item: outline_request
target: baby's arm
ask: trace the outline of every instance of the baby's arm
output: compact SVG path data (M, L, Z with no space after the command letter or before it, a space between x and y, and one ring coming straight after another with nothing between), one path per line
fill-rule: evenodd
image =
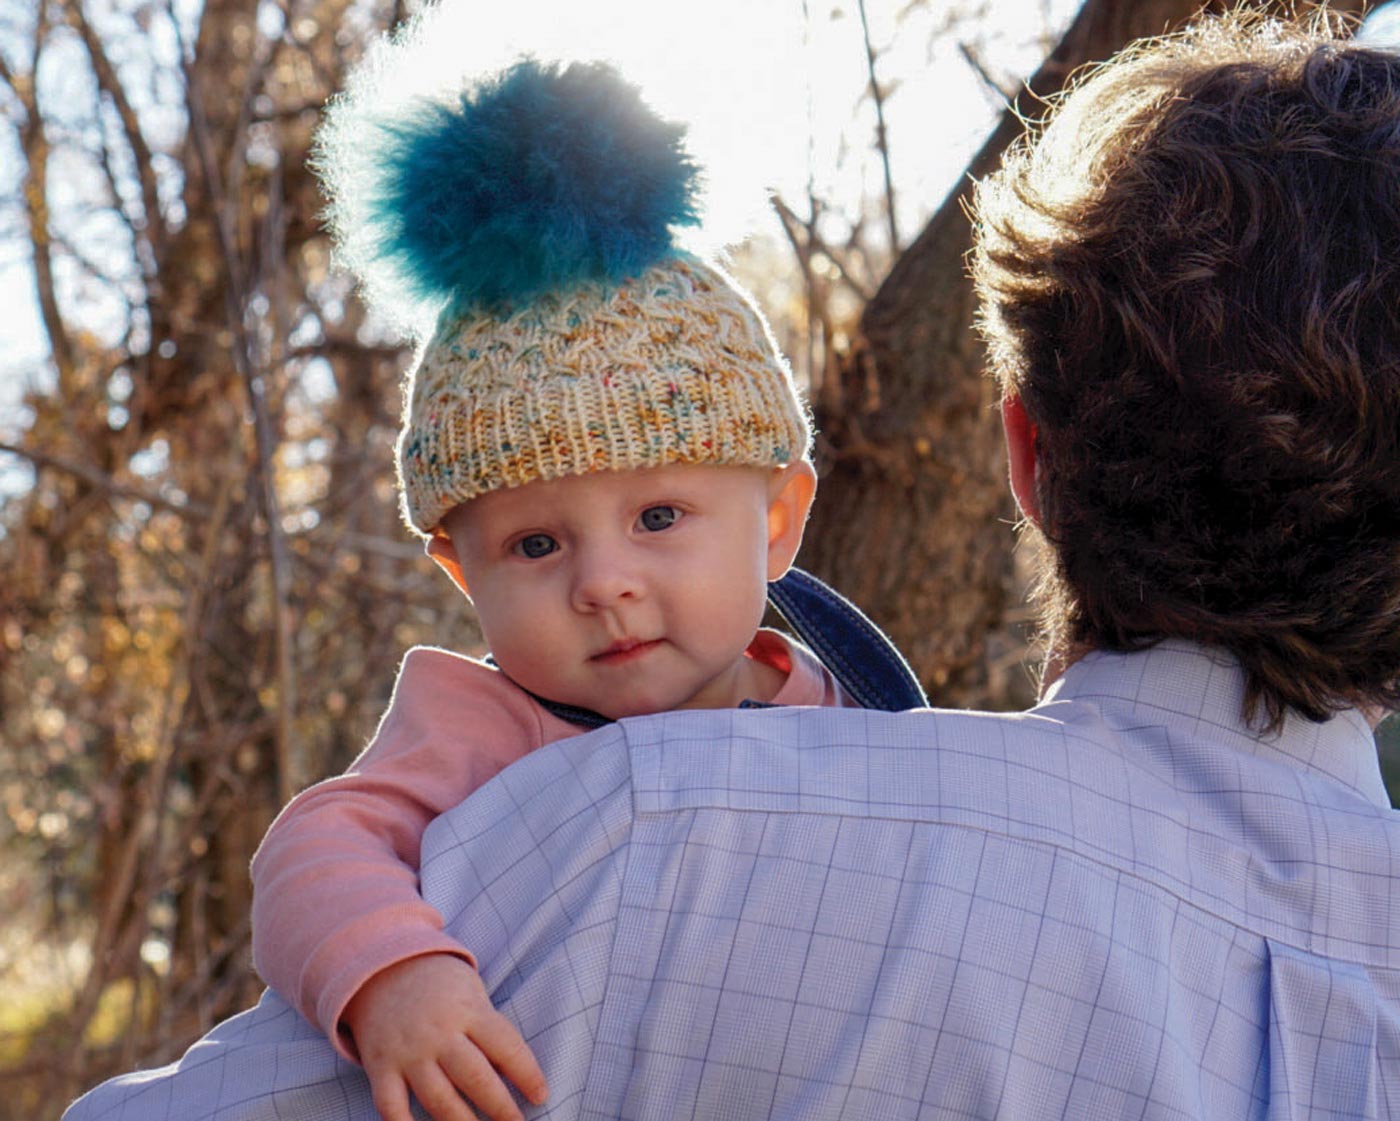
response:
M406 1024L418 1047L441 1053L443 1040L427 1036L449 1022L458 1026L449 1053L469 1037L533 1099L544 1083L514 1028L492 1011L467 950L444 933L442 917L419 896L417 874L421 834L433 817L461 800L511 761L543 742L539 715L525 696L486 667L440 651L414 650L405 659L392 703L371 745L346 774L305 790L278 816L254 859L253 953L259 973L326 1033L344 1055L363 1060L375 1084L376 1100L394 1078L383 1056L405 1056ZM439 981L435 996L437 1012L427 1017L421 1001L402 1003L371 999L370 983L379 994L415 984L430 968ZM433 1094L432 1088L404 1075L414 1092ZM347 1016L353 998L363 993L354 1017ZM456 1114L434 1110L440 1121L451 1121ZM491 1116L515 1116L507 1095L508 1110ZM518 1049L527 1061L511 1061Z

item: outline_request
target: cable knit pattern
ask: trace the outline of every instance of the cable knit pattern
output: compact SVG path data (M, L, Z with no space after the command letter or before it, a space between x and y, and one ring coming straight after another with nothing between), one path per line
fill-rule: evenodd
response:
M674 257L617 286L594 281L543 296L500 316L477 312L441 322L410 380L407 417L399 442L400 481L407 521L421 533L430 533L454 505L492 490L601 470L626 470L684 463L775 467L807 456L811 437L807 414L765 320L746 294L716 267L693 258Z

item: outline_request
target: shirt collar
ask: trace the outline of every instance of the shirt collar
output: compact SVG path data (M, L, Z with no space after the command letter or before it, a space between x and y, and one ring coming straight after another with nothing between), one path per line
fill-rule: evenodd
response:
M1129 653L1093 651L1074 663L1047 692L1043 702L1090 701L1107 712L1114 707L1127 707L1139 714L1152 709L1155 718L1196 738L1206 738L1263 758L1273 758L1300 769L1325 776L1380 807L1391 807L1381 774L1373 731L1357 710L1345 710L1319 724L1292 712L1278 734L1262 735L1246 726L1241 715L1245 686L1245 671L1230 653L1180 640L1166 640L1148 649Z

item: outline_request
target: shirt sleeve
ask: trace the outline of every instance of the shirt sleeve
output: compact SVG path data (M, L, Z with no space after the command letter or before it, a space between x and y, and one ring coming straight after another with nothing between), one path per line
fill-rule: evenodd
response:
M428 823L546 739L537 705L498 672L480 663L440 650L417 648L405 657L389 708L369 746L344 774L313 785L293 799L275 820L253 858L253 961L260 976L325 1033L340 1053L355 1060L353 1043L339 1025L345 1005L371 975L401 960L433 952L451 953L475 964L472 954L444 932L442 916L419 895L420 840Z

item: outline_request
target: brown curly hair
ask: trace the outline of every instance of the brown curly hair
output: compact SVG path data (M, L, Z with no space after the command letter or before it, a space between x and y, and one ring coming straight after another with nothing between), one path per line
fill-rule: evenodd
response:
M1040 517L1050 556L1038 598L1052 654L1086 648L1135 649L1174 636L1229 649L1247 671L1246 718L1276 731L1290 708L1318 721L1345 707L1400 705L1400 56L1347 41L1345 27L1332 15L1288 23L1235 13L1132 48L1083 77L976 191L973 267L992 367L1006 394L1019 394L1036 431Z

